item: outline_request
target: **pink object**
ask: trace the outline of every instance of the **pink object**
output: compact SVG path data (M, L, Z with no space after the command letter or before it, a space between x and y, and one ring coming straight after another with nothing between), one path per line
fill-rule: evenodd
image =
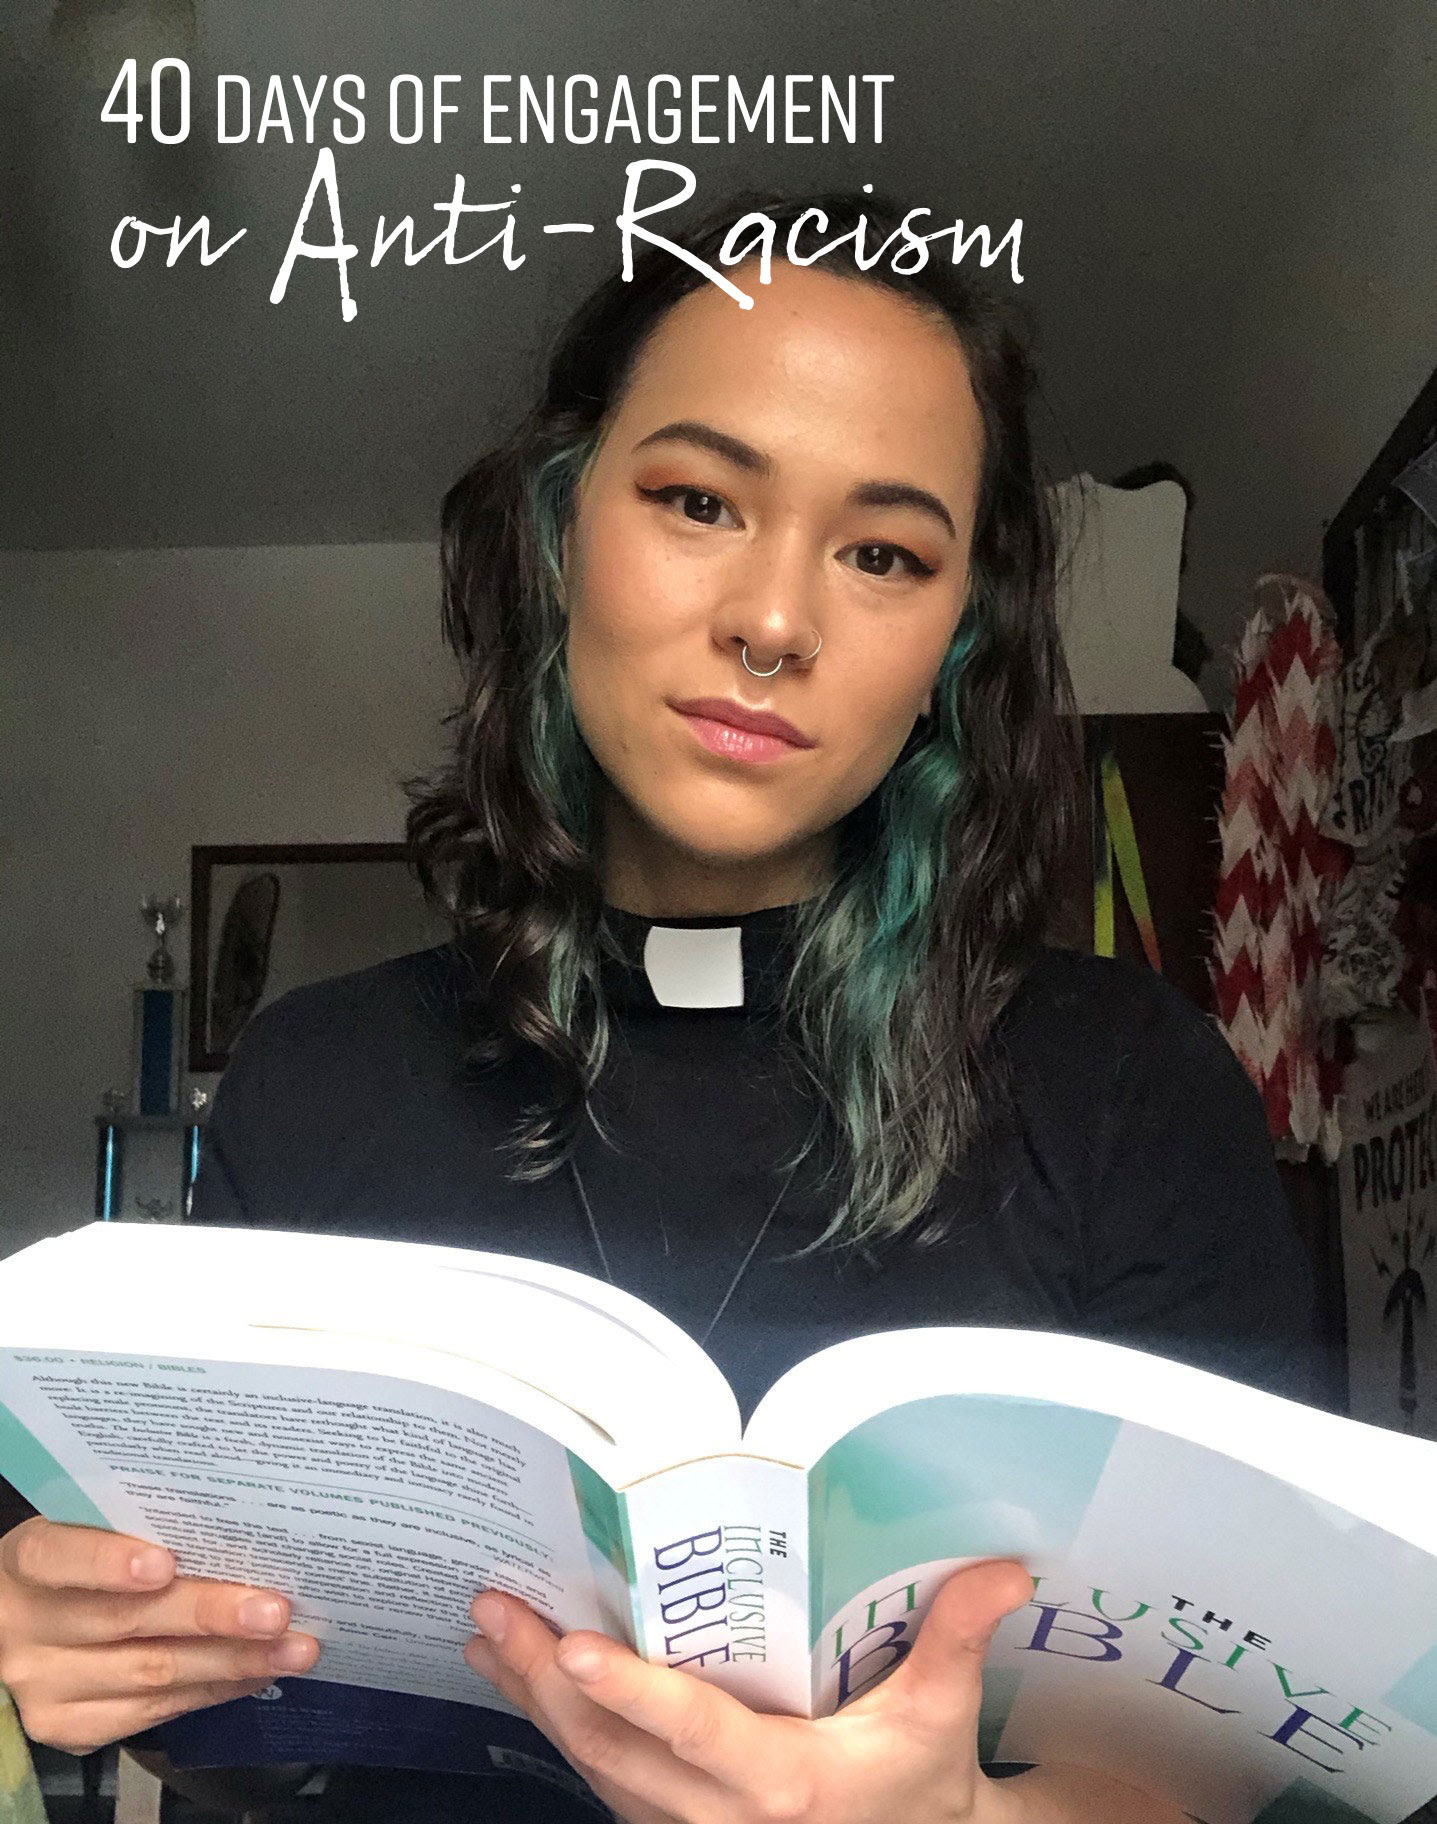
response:
M1316 1144L1330 1162L1341 1145L1335 1112L1341 1074L1318 1004L1323 912L1350 859L1347 849L1322 833L1319 823L1335 783L1340 652L1331 632L1325 599L1313 584L1296 576L1264 575L1257 584L1255 608L1238 645L1219 832L1221 847L1211 967L1219 1025L1263 1097L1271 1137L1304 1147Z

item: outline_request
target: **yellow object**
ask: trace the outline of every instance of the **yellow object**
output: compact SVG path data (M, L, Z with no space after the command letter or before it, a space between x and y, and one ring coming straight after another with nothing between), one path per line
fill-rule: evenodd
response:
M38 1782L35 1775L28 1745L16 1710L8 1692L0 1686L0 1824L46 1824L46 1815Z
M1162 961L1129 803L1109 733L1104 728L1094 759L1093 788L1094 953L1108 958L1116 954L1115 907L1113 869L1115 862L1147 960L1154 971L1162 974Z

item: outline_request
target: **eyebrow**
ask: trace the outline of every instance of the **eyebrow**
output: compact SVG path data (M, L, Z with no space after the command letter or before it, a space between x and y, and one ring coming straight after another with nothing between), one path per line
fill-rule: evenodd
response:
M889 481L870 481L858 485L851 492L849 498L854 504L876 508L906 506L938 518L952 538L957 539L956 527L949 512L939 499L929 491L908 483Z
M678 420L665 425L641 439L634 447L636 451L660 442L681 442L707 449L742 469L766 477L772 473L772 461L749 444L700 421Z
M698 420L676 420L648 434L634 446L635 452L651 445L667 442L685 443L706 449L741 469L767 479L773 473L773 460L749 444ZM901 481L871 480L855 485L848 497L852 504L877 508L910 507L937 519L955 540L958 534L951 515L938 497L926 489Z

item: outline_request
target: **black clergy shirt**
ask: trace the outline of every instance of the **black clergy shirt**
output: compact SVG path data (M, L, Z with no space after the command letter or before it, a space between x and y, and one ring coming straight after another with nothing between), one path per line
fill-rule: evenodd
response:
M866 1331L940 1323L1052 1328L1126 1342L1305 1398L1314 1354L1310 1276L1276 1174L1258 1097L1218 1031L1173 988L1142 966L1050 950L1039 953L1000 1024L1013 1092L1009 1111L960 1169L944 1178L936 1204L948 1227L938 1244L884 1243L867 1258L835 1248L787 1259L825 1224L830 1208L814 1192L819 1160L801 1170L707 1346L748 1412L782 1370L824 1345ZM461 1000L467 977L448 946L292 992L258 1014L238 1042L208 1125L189 1220L387 1237L513 1252L601 1275L601 1265L569 1173L527 1183L509 1179L500 1145L523 1101L508 1066L479 1075L465 1065ZM808 1130L814 1107L775 1043L777 990L791 954L792 908L774 907L741 917L662 920L681 927L740 925L744 1005L681 1010L658 1002L641 959L650 920L610 907L607 917L624 956L603 963L614 1031L596 1102L616 1146L586 1127L575 1155L615 1280L700 1336L783 1181L777 1166ZM336 1817L449 1818L571 1815L553 1783L511 1791L496 1812L483 1808L473 1777L340 1772Z
M1310 1280L1278 1180L1257 1094L1218 1032L1184 997L1143 966L1052 950L1039 954L1000 1026L1013 1089L1010 1114L939 1191L948 1233L935 1247L904 1241L876 1247L868 1260L840 1248L787 1259L823 1227L832 1207L814 1194L820 1158L802 1168L708 1346L748 1411L783 1370L821 1346L866 1331L934 1323L1053 1328L1127 1342L1302 1396L1311 1359ZM603 1276L570 1174L513 1182L500 1146L524 1099L506 1068L478 1076L464 1064L460 1001L467 977L447 946L292 992L258 1014L242 1037L217 1093L189 1220L354 1234L514 1252ZM668 924L741 926L744 1006L683 1010L658 1004L641 960L650 920L611 907L608 915L627 960L603 963L614 1032L596 1104L614 1144L586 1126L575 1157L615 1280L701 1335L783 1181L778 1165L807 1131L815 1110L775 1041L777 987L790 949L791 908L777 906L738 918L667 920Z

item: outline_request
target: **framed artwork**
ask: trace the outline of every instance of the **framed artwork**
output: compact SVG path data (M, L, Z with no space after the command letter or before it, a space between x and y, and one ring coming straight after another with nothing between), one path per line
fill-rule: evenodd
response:
M290 989L442 943L450 934L447 924L427 906L403 844L273 844L196 846L191 859L191 955L189 1012L189 1068L192 1073L223 1071L235 1041L256 1011Z
M280 895L280 879L275 872L268 870L245 877L234 889L222 919L210 991L209 1030L212 1049L226 1054L263 996L269 968L269 958Z

